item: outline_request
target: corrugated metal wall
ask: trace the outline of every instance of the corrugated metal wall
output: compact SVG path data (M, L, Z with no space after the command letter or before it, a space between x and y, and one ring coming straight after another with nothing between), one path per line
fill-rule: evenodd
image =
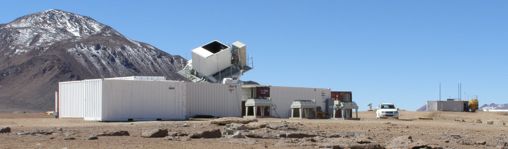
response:
M211 83L187 83L187 102L188 116L191 117L197 115L210 115L222 117L231 116L241 116L241 99L240 99L242 95L241 91L241 87L238 85L211 84Z
M324 112L326 104L325 101L331 97L330 93L331 91L330 89L314 88L306 88L290 87L270 86L270 96L272 103L276 106L275 109L276 111L271 110L271 115L275 117L288 118L290 117L290 109L291 103L295 100L310 100L315 99L317 106L321 107L322 111Z
M102 79L94 79L92 80L62 82L59 83L59 97L60 107L59 116L65 118L78 118L82 117L86 119L93 120L99 120L101 115L100 112L102 85Z
M88 80L82 81L84 92L84 106L83 110L85 120L94 120L98 121L102 120L102 90L103 92L102 84L103 80L99 79L94 79L96 80Z
M59 85L59 98L60 106L59 117L66 118L79 118L83 117L84 98L84 94L83 83L80 81L71 81L69 82L60 82Z
M129 119L138 120L154 120L158 119L167 120L178 120L186 118L186 105L185 84L184 82L164 81L144 81L134 80L130 81L126 80L105 80L103 85L104 89L103 94L103 121L125 121Z

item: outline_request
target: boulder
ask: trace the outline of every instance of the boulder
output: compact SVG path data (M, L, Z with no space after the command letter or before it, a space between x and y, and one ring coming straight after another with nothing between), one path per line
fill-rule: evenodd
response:
M108 132L103 132L103 133L96 135L99 136L130 136L129 132L127 131L112 131L110 132L106 131Z
M494 124L494 121L487 121L487 124L492 125Z
M190 134L190 138L221 138L222 136L221 131L218 129L214 129L212 130L208 130L196 133L193 133L191 136Z
M162 138L168 136L168 130L166 129L152 129L150 130L143 130L141 136L141 137L148 138Z
M257 119L251 118L243 118L229 117L226 117L217 119L211 121L211 124L222 125L224 125L234 123L247 124L253 122L257 122Z
M11 128L9 127L0 127L0 133L10 133L11 132Z
M64 140L75 140L77 138L73 137L65 137Z

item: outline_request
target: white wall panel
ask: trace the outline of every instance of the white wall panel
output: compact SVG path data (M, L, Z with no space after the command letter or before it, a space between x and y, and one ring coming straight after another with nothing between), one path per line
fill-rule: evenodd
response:
M68 82L60 82L59 85L59 104L60 106L59 117L66 118L79 118L83 117L84 97L84 92L83 83L80 81L70 81Z
M103 80L101 79L96 79L92 80L87 80L80 82L83 84L84 94L84 106L83 110L85 120L89 120L100 121L102 117L102 84Z
M241 101L240 99L242 95L241 91L241 87L238 85L211 84L211 83L187 83L187 102L188 116L192 117L196 115L210 115L222 117L231 116L241 116Z
M101 95L102 89L101 87L102 83L102 79L94 79L90 80L62 82L59 83L59 93L60 111L59 116L65 118L84 118L88 120L100 120L100 111Z

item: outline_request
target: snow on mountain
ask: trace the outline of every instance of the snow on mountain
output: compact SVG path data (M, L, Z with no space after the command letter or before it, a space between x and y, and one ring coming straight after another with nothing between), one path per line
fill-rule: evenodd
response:
M479 107L479 109L483 109L481 110L485 109L498 110L508 110L508 104L500 104L492 103L490 104L485 104Z
M169 79L184 80L177 72L185 66L187 60L179 56L169 54L148 44L128 39L114 29L91 18L65 11L52 9L21 17L9 23L0 26L0 110L10 109L33 110L50 110L53 106L53 95L59 81L78 80L82 79L108 77L139 75L147 75L151 76L162 75Z

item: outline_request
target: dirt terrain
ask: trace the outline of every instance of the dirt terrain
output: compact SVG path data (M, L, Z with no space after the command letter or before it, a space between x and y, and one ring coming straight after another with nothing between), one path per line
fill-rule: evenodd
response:
M10 132L0 133L0 148L120 148L213 148L227 149L242 148L461 148L508 148L508 126L504 123L508 121L508 114L479 112L475 113L429 112L406 112L402 111L400 120L390 119L375 120L375 112L363 112L359 114L361 120L345 120L323 119L311 120L263 118L247 124L235 124L221 125L211 124L212 119L199 119L187 121L115 122L90 122L79 119L55 119L40 113L0 113L0 128L10 127Z

